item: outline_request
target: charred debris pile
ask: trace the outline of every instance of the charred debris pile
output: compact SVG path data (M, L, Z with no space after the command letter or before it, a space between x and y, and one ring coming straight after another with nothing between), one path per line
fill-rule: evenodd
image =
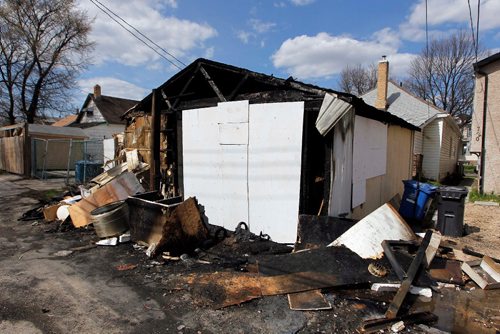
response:
M146 192L141 183L142 175L150 166L130 159L94 178L86 187L80 187L76 197L75 192L56 198L50 203L26 212L21 219L51 222L57 226L50 232L81 231L95 234L91 243L62 252L58 256L66 256L76 251L98 247L115 246L124 243L133 243L134 249L145 253L144 257L168 270L176 266L183 269L175 274L165 275L164 286L173 293L179 290L190 291L197 307L219 309L241 305L254 299L278 295L286 296L290 309L300 311L324 311L333 308L326 295L333 292L339 298L353 298L377 302L385 310L378 318L360 318L358 332L368 333L389 330L396 332L419 325L430 330L439 320L429 303L446 292L452 294L482 289L486 291L500 287L500 265L498 260L468 249L459 249L437 231L429 230L423 233L415 233L394 207L397 203L386 203L360 221L337 217L302 215L298 217L297 239L294 245L272 242L272 236L252 233L245 222L235 222L235 231L207 223L202 204L195 198L165 198L157 192ZM138 264L122 265L118 270L134 270Z

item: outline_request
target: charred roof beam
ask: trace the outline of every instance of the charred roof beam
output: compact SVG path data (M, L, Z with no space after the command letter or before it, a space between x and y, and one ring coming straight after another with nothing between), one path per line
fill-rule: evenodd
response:
M226 99L217 86L204 67L200 65L199 68L199 69L204 77L207 81L221 102L226 102Z
M249 75L246 73L236 86L231 93L228 98L229 101L232 101L243 85L247 80Z
M200 69L201 67L201 63L198 63L198 64L196 68L193 72L191 76L187 81L181 90L178 96L179 96L174 102L171 107L171 109L175 109L178 104L179 104L181 96L184 94L190 85L192 81L193 80Z

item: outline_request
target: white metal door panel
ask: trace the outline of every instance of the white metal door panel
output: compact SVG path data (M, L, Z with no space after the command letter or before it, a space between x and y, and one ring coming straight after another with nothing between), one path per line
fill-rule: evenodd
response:
M219 123L248 123L248 119L249 117L248 112L249 100L243 101L237 101L218 103L218 113L217 118Z
M217 121L218 111L217 107L188 110L183 110L182 121L183 163L183 172L184 198L195 196L199 202L205 209L205 213L211 224L222 224L223 218L222 206L221 204L224 199L223 194L219 191L221 188L221 158L222 154L219 143L219 126Z
M220 183L216 188L212 189L212 193L217 193L221 199L217 204L220 209L220 215L216 223L229 229L234 229L240 221L249 222L248 215L248 192L247 185L248 176L247 161L248 145L220 145L221 150L220 173Z
M283 242L295 242L296 236L299 207L302 143L304 102L256 104L250 105L249 122L249 204L249 218L251 231L257 234L261 231L270 235L274 241Z
M222 145L248 145L248 123L219 123L219 143Z

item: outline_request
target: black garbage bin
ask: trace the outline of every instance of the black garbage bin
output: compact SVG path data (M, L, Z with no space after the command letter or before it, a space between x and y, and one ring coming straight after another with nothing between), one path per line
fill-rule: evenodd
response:
M463 235L464 204L468 191L466 187L448 186L442 186L437 190L438 198L438 203L437 207L438 213L438 219L436 229L440 231L444 235L459 237Z

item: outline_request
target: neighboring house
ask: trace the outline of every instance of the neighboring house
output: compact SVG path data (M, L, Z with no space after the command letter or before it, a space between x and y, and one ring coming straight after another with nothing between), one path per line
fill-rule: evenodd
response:
M79 115L75 114L73 115L69 115L63 118L58 120L52 124L50 125L54 126L59 127L64 127L69 126L75 122L78 116Z
M500 53L497 53L478 62L474 65L475 73L475 84L474 107L472 122L472 135L471 152L480 155L480 191L488 193L500 193L500 120Z
M241 221L248 223L251 231L267 233L278 242L295 242L298 214L328 214L334 216L345 215L355 218L361 218L404 190L402 180L411 177L412 132L419 129L391 114L372 107L353 95L302 83L291 78L283 79L204 59L198 59L156 89L126 114L125 148L138 149L141 159L150 164L150 189L158 189L161 181L163 192L169 195L195 196L204 207L209 222L232 229Z
M439 181L456 172L458 157L462 155L462 138L460 129L451 115L443 110L422 99L417 97L400 85L388 80L389 64L387 60L382 60L379 64L379 72L377 88L360 97L367 103L401 118L422 130L414 133L413 148L413 174L422 176L426 178Z
M89 141L87 144L88 158L98 161L104 161L114 157L104 157L104 152L102 140L113 138L113 135L124 131L125 127L125 121L121 117L126 111L138 103L139 101L103 95L101 93L101 86L95 85L93 94L88 95L76 119L70 126L81 128L89 138L91 140L95 140L93 143Z

